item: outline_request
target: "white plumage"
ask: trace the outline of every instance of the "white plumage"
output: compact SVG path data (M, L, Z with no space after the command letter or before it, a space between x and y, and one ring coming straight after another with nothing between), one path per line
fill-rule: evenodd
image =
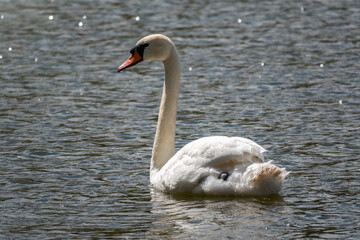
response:
M151 174L151 182L155 188L166 192L214 195L265 195L278 193L281 187L282 181L287 174L284 168L279 168L270 162L263 163L264 157L262 153L266 150L254 142L248 139L237 137L213 136L199 139L189 143L181 149L159 170L154 170ZM219 179L221 172L225 172L229 174L228 180Z
M263 154L266 150L251 140L245 138L237 137L214 136L201 138L187 144L175 154L174 150L176 115L180 78L180 61L175 46L170 39L165 36L157 34L142 38L131 51L131 56L118 68L119 72L144 60L159 60L164 63L165 73L165 79L159 113L158 124L154 142L150 173L150 181L154 188L163 192L187 194L226 195L262 195L275 194L280 191L283 180L288 173L284 168L279 168L270 162L265 162Z

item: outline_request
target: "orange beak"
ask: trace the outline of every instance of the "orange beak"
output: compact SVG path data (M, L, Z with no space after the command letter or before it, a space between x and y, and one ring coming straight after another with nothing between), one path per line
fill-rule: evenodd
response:
M127 68L135 65L143 60L141 56L139 54L137 50L135 49L132 55L121 65L117 68L118 72L119 72Z

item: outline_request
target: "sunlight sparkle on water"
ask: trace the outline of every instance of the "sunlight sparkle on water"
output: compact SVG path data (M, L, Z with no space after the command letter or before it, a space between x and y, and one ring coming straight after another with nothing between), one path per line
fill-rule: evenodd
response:
M0 55L0 59L4 58L2 57L4 56Z
M85 14L83 17L84 20L88 18L87 17Z
M4 19L4 15L2 14L0 17L0 19Z
M237 22L240 23L243 21L239 18L238 20L237 18Z
M49 20L53 20L54 18L53 14L52 16L51 14L48 18Z
M138 17L137 15L135 18L136 21L139 21L140 19L139 15Z
M8 51L12 51L12 47L10 47L9 46Z
M80 28L81 27L83 26L83 22L79 22L78 24Z

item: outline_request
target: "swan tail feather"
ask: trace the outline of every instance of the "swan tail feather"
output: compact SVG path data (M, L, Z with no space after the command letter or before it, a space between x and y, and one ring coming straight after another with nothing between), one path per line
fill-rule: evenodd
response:
M276 194L280 191L283 180L289 173L285 168L280 168L273 164L272 165L271 161L265 163L259 164L254 164L250 166L248 170L250 174L249 182L252 186L253 189L256 195L261 195Z

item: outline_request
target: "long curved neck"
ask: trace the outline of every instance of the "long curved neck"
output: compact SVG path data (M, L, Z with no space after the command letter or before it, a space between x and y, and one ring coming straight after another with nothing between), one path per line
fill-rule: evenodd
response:
M151 170L160 170L166 163L175 153L175 140L176 118L177 107L179 90L180 78L180 65L179 56L177 52L175 47L173 46L172 50L169 57L163 62L165 70L165 78L164 82L162 95L159 112L157 128L154 141L151 163Z

